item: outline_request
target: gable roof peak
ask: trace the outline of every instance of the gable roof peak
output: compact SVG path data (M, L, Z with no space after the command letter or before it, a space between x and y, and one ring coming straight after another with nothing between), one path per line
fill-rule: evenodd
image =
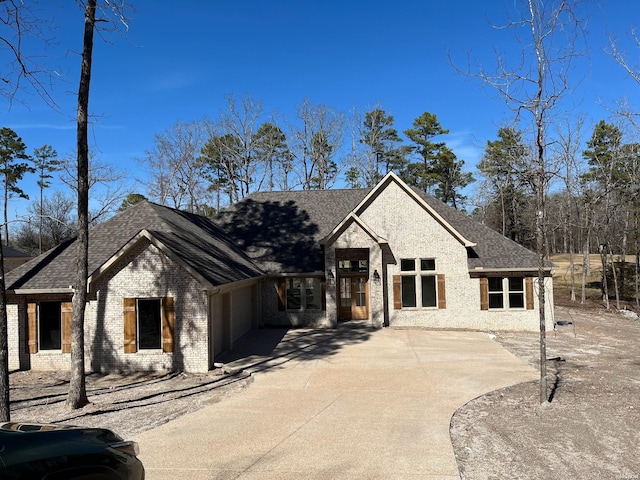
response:
M460 242L464 247L473 247L477 244L467 239L457 230L443 217L394 172L390 171L379 182L362 200L353 210L356 215L360 215L376 197L392 183L397 185L411 198L425 210Z

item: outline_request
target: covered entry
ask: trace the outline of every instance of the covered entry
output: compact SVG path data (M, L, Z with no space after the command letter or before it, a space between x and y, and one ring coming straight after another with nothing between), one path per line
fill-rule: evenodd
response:
M369 249L337 249L336 254L338 286L338 320L369 319Z

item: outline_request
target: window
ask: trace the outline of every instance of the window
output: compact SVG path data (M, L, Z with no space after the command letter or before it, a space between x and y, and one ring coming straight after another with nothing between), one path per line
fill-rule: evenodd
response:
M324 309L324 291L321 278L317 277L290 277L280 279L278 283L279 310L297 311L302 310L320 310Z
M533 283L530 277L490 277L481 280L481 309L502 309L506 308L513 309L533 309Z
M435 269L435 259L421 259L420 262L422 271L434 271Z
M522 277L511 277L508 279L509 291L509 308L525 308L524 280Z
M46 301L37 303L27 303L27 326L25 334L26 338L26 352L30 354L36 354L39 350L48 351L61 351L61 353L69 353L71 350L71 331L72 311L73 307L71 302L51 301Z
M313 310L322 310L322 293L321 282L320 278L306 278L305 281L306 303L306 309Z
M62 342L61 302L41 302L38 307L38 344L40 350L61 350Z
M491 277L488 279L489 297L489 308L492 309L504 308L503 281L503 277Z
M364 259L365 260L338 260L338 273L364 273L368 272L368 260Z
M400 265L401 275L394 277L394 309L407 308L446 308L445 286L444 281L444 275L440 274L436 274L436 263L434 258L422 258L420 259L400 259ZM419 271L415 268L419 265Z
M401 271L415 271L415 260L413 259L401 259Z
M286 310L300 310L302 307L302 295L301 291L302 287L302 278L288 278L286 281Z
M174 302L173 297L164 297L160 298L124 298L124 353L134 353L140 350L161 350L166 353L173 353L174 333Z
M436 284L436 277L432 275L428 276L421 276L422 290L422 307L437 307Z
M416 295L415 276L406 276L402 275L402 307L416 307L417 304L416 299Z
M137 336L139 350L158 349L162 349L162 332L161 309L160 299L137 299L137 314L138 318L137 325L138 329Z

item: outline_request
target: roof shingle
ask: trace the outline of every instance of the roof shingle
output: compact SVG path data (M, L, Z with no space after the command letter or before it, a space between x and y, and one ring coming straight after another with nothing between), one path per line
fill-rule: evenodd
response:
M212 285L216 286L263 275L260 269L240 250L228 238L213 221L205 217L162 206L145 201L135 205L104 222L91 228L89 238L89 276L97 271L140 232L145 230L167 247L170 251ZM67 288L75 281L76 241L72 239L12 271L7 276L7 290L22 289L44 290L48 289Z

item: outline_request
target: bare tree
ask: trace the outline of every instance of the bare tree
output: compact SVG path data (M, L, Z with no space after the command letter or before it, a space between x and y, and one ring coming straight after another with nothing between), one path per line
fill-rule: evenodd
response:
M91 201L89 215L89 224L92 225L118 211L122 201L126 196L126 190L125 181L127 177L127 172L112 165L98 160L93 154L89 153L88 187ZM65 157L60 163L61 174L59 179L73 191L77 193L78 189L78 175L77 164L72 157Z
M256 154L256 138L258 118L262 112L262 102L254 100L251 96L246 96L239 102L231 95L227 95L228 111L221 113L220 128L224 135L231 135L236 141L232 143L224 143L231 149L225 153L233 159L234 167L234 177L233 181L236 185L238 199L242 199L252 191L257 185L256 181L260 171L264 171L265 165L264 159Z
M540 329L540 403L548 400L546 372L546 296L545 281L547 241L546 236L546 201L549 183L554 169L549 167L547 148L550 142L548 128L556 107L571 91L570 75L574 60L582 54L578 51L581 20L577 16L570 0L521 0L516 3L522 7L522 13L516 18L509 18L506 24L495 28L512 30L516 35L516 41L522 45L522 54L515 65L508 65L504 57L497 53L496 59L497 63L494 73L480 67L477 73L464 72L482 80L496 89L520 120L523 113L529 114L533 130L533 141L535 153L532 159L531 171L536 202L536 248L538 256L538 294Z
M47 104L52 107L58 107L51 95L52 84L56 76L55 71L42 63L44 56L39 52L34 51L34 43L39 45L42 52L50 42L50 36L54 26L51 21L36 15L32 7L32 2L25 2L21 0L1 0L0 5L0 55L3 59L3 65L0 71L0 96L6 99L10 107L19 94L34 92ZM31 48L26 48L29 43Z
M147 167L148 175L148 180L143 183L147 190L147 196L158 203L180 209L186 209L192 212L198 212L205 201L207 190L207 182L204 176L205 169L200 159L202 150L206 143L210 134L210 123L207 119L185 123L178 121L162 133L154 136L154 148L146 152L146 157L140 161Z
M89 198L89 187L90 181L89 164L88 129L90 83L92 70L93 42L97 21L109 21L105 18L97 18L96 13L98 9L97 0L86 0L84 7L84 27L83 48L81 58L81 69L78 93L77 126L77 200L78 221L76 279L73 290L73 302L71 352L71 373L69 390L66 405L72 409L79 409L88 403L86 391L85 364L84 320L88 288ZM102 14L109 15L126 25L124 13L124 0L105 0L104 4L98 11Z
M579 229L583 226L581 220L582 212L579 199L582 195L580 178L582 174L580 160L579 162L582 140L581 130L585 119L579 115L574 123L567 120L564 123L564 128L556 127L557 145L557 155L564 168L564 172L561 176L565 186L566 214L562 218L563 223L562 227L565 231L565 236L567 243L565 250L569 252L569 263L571 283L570 292L570 301L576 301L576 287L574 251L575 247L572 231L575 226ZM584 296L586 275L583 275L582 284L582 291ZM583 272L586 272L586 265L583 257Z
M339 166L336 160L336 156L342 144L343 114L325 105L313 105L308 98L304 100L297 110L298 125L291 127L293 141L292 152L297 159L299 171L297 172L299 182L303 189L323 189L330 188L336 180L339 172Z
M96 18L96 0L87 0L85 7L85 23L83 44L81 72L78 96L77 123L77 172L78 176L77 187L78 232L76 270L76 278L73 290L73 299L71 361L71 374L69 390L66 405L72 409L78 409L89 403L86 392L84 349L84 319L87 297L88 273L88 231L89 169L88 128L88 112L93 46L93 40Z
M609 53L614 59L627 73L634 81L640 85L640 67L631 64L624 53L619 50L615 36L609 35L610 47ZM634 27L631 31L631 36L636 48L640 48L640 39Z

